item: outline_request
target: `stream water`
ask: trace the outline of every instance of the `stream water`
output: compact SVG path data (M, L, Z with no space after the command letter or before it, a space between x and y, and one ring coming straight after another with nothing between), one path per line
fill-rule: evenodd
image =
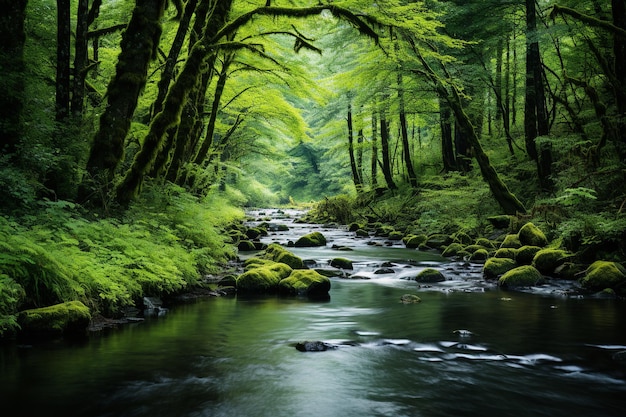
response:
M626 350L626 303L620 300L566 297L568 284L552 284L522 292L504 292L481 280L480 265L467 265L372 238L357 241L345 230L292 223L294 213L252 213L259 218L270 215L275 223L288 223L290 230L265 236L264 241L286 243L314 227L330 238L326 248L292 249L299 255L320 267L338 255L355 261L355 270L345 274L358 274L366 279L333 278L328 301L275 297L216 297L174 307L165 315L76 342L62 340L25 346L16 344L0 345L0 404L3 416L165 416L603 416L623 416L626 408L626 363L621 352ZM416 282L404 278L425 266L441 269L448 281L421 289ZM299 352L294 345L304 340L331 342L341 347L323 352ZM401 304L400 297L407 293L420 295L421 304ZM375 274L385 261L394 273ZM331 245L352 247L353 251L337 252Z

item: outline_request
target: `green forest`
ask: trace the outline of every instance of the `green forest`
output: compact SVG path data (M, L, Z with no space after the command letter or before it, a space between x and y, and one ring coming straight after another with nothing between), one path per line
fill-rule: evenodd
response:
M20 311L79 301L94 315L114 317L146 296L162 297L204 285L203 276L222 273L237 257L247 207L298 207L309 211L310 222L394 228L406 240L420 236L489 237L502 219L511 234L530 222L545 234L548 245L569 266L567 278L578 279L593 262L604 261L613 281L603 286L614 296L626 295L626 1L622 0L424 0L322 0L0 0L0 226L0 337L18 332Z

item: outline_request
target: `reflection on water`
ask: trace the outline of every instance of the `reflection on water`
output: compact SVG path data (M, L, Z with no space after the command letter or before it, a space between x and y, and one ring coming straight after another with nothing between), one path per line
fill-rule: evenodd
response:
M5 410L17 410L12 416L62 415L87 417L284 416L623 416L626 399L626 348L626 302L615 300L566 298L552 289L540 293L503 292L480 280L480 267L451 263L434 254L422 254L396 247L371 247L361 241L347 257L356 260L362 273L373 273L368 281L333 278L330 299L322 302L271 296L209 299L171 309L168 314L75 344L60 341L30 346L5 345L0 348L0 403ZM404 276L428 265L442 269L449 280L431 288L422 288ZM336 350L302 353L294 347L301 341L322 341L336 345ZM299 253L321 264L338 253L328 247ZM393 263L394 274L377 275L372 272L384 261ZM401 295L414 292L423 300L417 304L401 304ZM346 234L329 228L332 242L347 243ZM271 236L267 239L287 240L307 229L304 225L284 236Z
M524 293L461 293L421 292L422 303L411 305L399 303L400 296L414 288L416 282L402 281L403 287L380 286L376 283L334 280L330 302L315 303L306 300L269 297L254 299L219 298L177 307L165 319L157 319L73 346L61 343L22 347L7 347L2 351L1 400L5 407L22 409L16 416L59 414L89 416L367 416L533 415L568 416L573 415L622 416L626 392L626 366L613 358L615 353L626 349L626 308L622 302L606 300L575 300L548 298ZM302 353L293 348L297 341L321 340L337 344L339 348L323 352Z

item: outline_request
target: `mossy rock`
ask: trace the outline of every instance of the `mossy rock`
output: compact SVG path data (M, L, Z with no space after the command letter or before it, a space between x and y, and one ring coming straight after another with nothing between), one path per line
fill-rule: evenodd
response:
M326 246L326 238L322 233L318 232L313 232L300 237L295 243L295 247L311 247Z
M406 247L410 249L414 249L418 248L426 242L428 238L426 235L420 234L418 235L410 235L403 238L403 241Z
M473 243L473 239L467 233L463 232L457 232L452 235L451 238L455 243L459 243L463 245L469 245Z
M435 283L445 281L444 275L439 271L433 268L426 268L419 273L416 277L415 280L420 283Z
M435 249L440 249L452 243L452 239L448 235L442 234L434 234L429 236L424 243L430 248Z
M244 271L250 270L251 269L270 265L274 263L275 262L271 260L258 257L253 257L244 261Z
M492 241L486 238L479 238L474 242L474 246L475 245L481 246L489 250L495 249L496 247Z
M511 221L511 216L507 215L500 215L496 216L492 216L487 218L488 221L492 224L494 228L501 229L506 229L510 227Z
M280 281L279 285L279 289L281 293L300 295L315 296L313 297L327 295L331 287L331 283L328 277L324 276L313 270L297 270L292 272L290 276Z
M494 257L499 258L507 258L515 260L518 250L514 248L500 248L495 252Z
M446 249L442 252L442 256L447 257L449 257L458 256L459 252L463 251L464 249L464 245L460 243L456 242L453 242L445 248Z
M357 229L355 233L357 237L369 237L369 232L363 229Z
M486 249L482 248L475 251L470 255L469 260L473 262L482 262L486 261L489 257L489 253Z
M250 251L256 251L257 249L255 243L249 240L241 240L238 244L237 246L238 250L243 252Z
M280 263L283 263L289 266L293 269L304 269L304 263L302 259L294 254L286 250L278 254L273 260Z
M63 303L45 307L26 310L19 312L17 318L18 325L20 326L20 334L27 336L42 337L54 337L80 335L85 335L91 320L91 314L89 308L79 301L71 301Z
M514 268L502 275L498 281L498 285L501 287L506 288L527 287L539 284L543 281L543 276L537 269L529 265L525 265Z
M348 231L352 232L356 232L357 230L365 228L364 227L364 226L358 223L354 222L348 226Z
M412 304L419 303L422 301L420 297L414 294L405 294L400 297L400 302L404 304Z
M302 259L286 249L282 246L273 242L272 244L268 245L263 256L267 259L277 262L283 263L290 266L293 269L305 269L304 263Z
M516 259L519 265L531 265L533 260L535 256L542 248L538 246L533 246L525 245L518 249L517 252Z
M506 258L494 258L496 257L487 259L483 268L483 273L486 280L495 279L518 266L514 259Z
M519 240L522 245L545 247L549 243L544 233L536 226L531 222L529 222L522 226L518 233Z
M483 246L475 244L473 244L471 245L465 246L464 250L470 253L471 254L479 250L484 250L488 249Z
M330 261L330 265L333 267L341 269L347 269L352 270L353 268L353 263L351 260L344 258L335 258Z
M404 235L402 232L396 231L392 231L394 232L389 233L388 238L389 240L394 241L399 241L403 239Z
M375 228L375 236L382 237L387 237L396 230L392 226L386 225L381 225Z
M247 237L251 240L252 240L259 238L262 234L262 232L260 228L248 228L245 233Z
M270 264L250 269L239 276L236 281L238 291L254 293L265 293L274 292L277 290L279 282L290 275L293 271L289 266L283 263L273 262Z
M513 248L517 249L523 246L520 241L519 236L516 234L509 234L507 235L506 235L502 243L501 242L500 248Z
M592 263L587 269L584 277L580 281L582 287L587 290L592 291L601 291L607 288L611 288L619 292L623 293L626 285L626 270L620 263L599 260Z
M283 232L288 231L290 230L288 226L284 224L278 224L275 229L277 230L275 231Z
M553 274L556 269L572 256L569 253L563 250L557 249L540 249L535 255L531 264L542 273L548 275Z

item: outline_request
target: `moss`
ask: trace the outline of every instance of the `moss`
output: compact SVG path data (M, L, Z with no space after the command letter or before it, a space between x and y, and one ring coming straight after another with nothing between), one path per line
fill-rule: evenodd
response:
M501 275L517 267L517 263L513 259L507 258L489 258L485 263L483 270L483 274L486 279L496 279Z
M404 235L402 232L396 231L394 231L390 233L389 232L388 239L394 241L399 241L403 239Z
M592 291L600 291L609 288L616 290L626 285L626 269L621 265L615 262L603 261L594 261L587 269L584 277L579 281L584 289Z
M382 225L375 228L375 236L383 237L387 237L396 230L392 226L386 225Z
M518 250L513 248L501 248L496 251L494 256L497 258L507 258L515 260Z
M414 249L418 248L423 244L425 243L428 238L426 235L421 234L419 235L412 235L406 236L403 240L404 243L407 248Z
M353 264L351 260L344 258L335 258L330 261L330 265L333 267L341 269L348 269L352 270L353 268Z
M353 222L348 226L348 230L351 232L355 232L360 229L362 229L364 228L363 225L359 224L360 223Z
M463 245L467 245L471 244L473 240L467 233L463 232L457 232L452 235L451 238L454 242L459 243Z
M415 279L417 282L424 283L433 283L445 281L445 278L441 272L433 268L426 268L417 275Z
M263 266L267 266L273 263L273 261L269 259L266 259L258 257L253 257L244 261L244 270L247 270L246 271L251 269L256 268Z
M527 223L519 230L518 235L521 244L524 245L544 247L549 243L544 233L536 226L531 222Z
M444 251L443 250L442 256L447 257L457 256L460 252L464 250L464 246L460 243L454 242L447 246Z
M541 249L541 248L537 246L533 246L525 245L518 249L517 252L516 259L519 265L531 265L533 260L535 256Z
M304 269L304 263L302 259L286 249L282 246L273 242L272 244L268 245L262 257L273 261L285 264L289 266L294 269Z
M498 281L498 285L504 288L526 287L535 285L542 282L543 278L540 272L532 266L528 265L517 267L505 273Z
M327 295L331 287L330 279L313 270L298 270L293 272L290 276L280 281L279 288L281 293L314 296L320 296Z
M492 241L486 238L479 238L473 243L476 245L478 245L490 250L493 249L497 248L496 247Z
M255 243L249 240L241 240L237 246L238 250L244 252L249 251L253 251L257 250Z
M50 336L59 336L76 334L80 334L85 332L91 320L91 316L89 308L79 301L71 301L65 303L39 308L21 311L18 315L17 321L21 329L22 334L39 336L43 335Z
M277 290L279 282L290 275L293 270L287 265L282 263L272 262L272 263L254 268L250 269L239 276L236 281L238 291L260 293L273 292Z
M449 235L442 234L434 234L427 237L425 244L430 248L435 249L439 249L453 242Z
M516 234L510 234L506 235L503 241L500 246L500 248L520 248L522 245L520 241L519 236Z
M507 215L499 215L497 216L492 216L487 218L487 219L495 228L500 229L506 229L510 227L511 221L511 216Z
M533 258L532 265L537 269L543 273L547 275L553 274L557 267L558 267L572 256L565 251L557 249L542 249L537 252Z
M369 237L369 232L363 229L358 229L355 233L357 237Z
M295 243L295 247L309 247L326 246L326 239L321 232L313 232L300 237Z
M482 248L475 251L470 255L469 260L475 262L479 262L486 261L489 257L489 253L486 249Z
M246 236L250 239L253 240L259 238L262 234L262 232L260 228L248 228L245 232Z

